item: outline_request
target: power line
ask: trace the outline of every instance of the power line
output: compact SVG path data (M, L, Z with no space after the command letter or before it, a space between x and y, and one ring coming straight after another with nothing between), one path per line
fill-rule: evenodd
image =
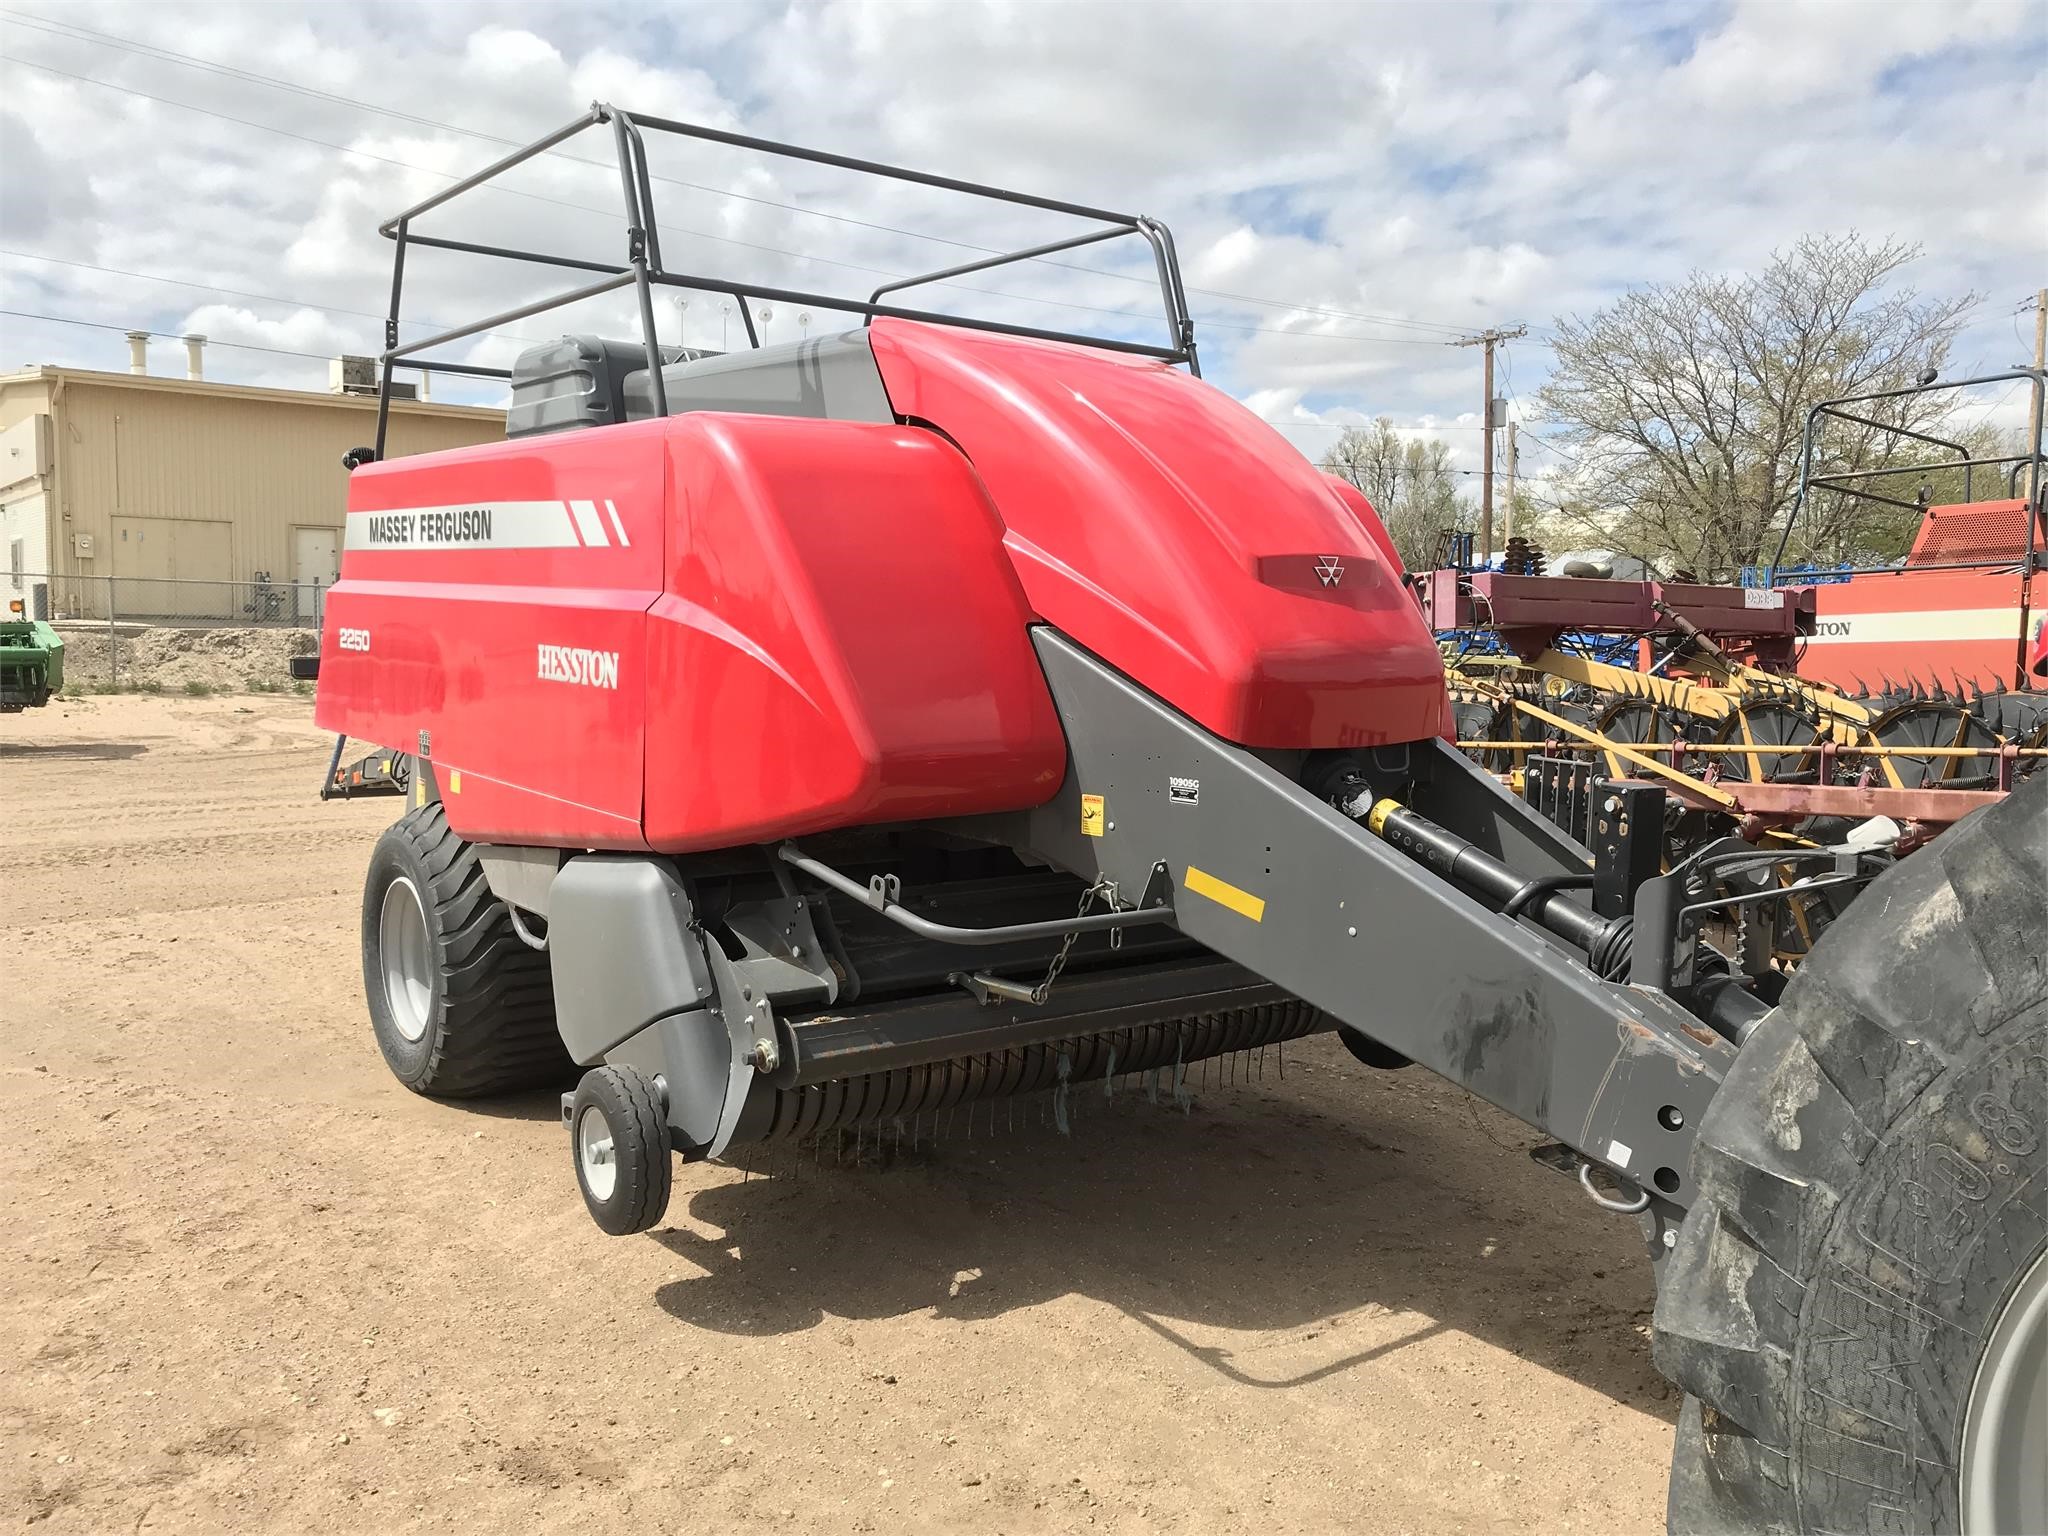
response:
M1260 417L1260 419L1277 426L1341 431L1371 426L1371 422L1307 421ZM1430 434L1461 431L1476 432L1485 430L1481 425L1453 424L1418 426L1401 426L1396 424L1396 433L1415 433Z
M381 322L387 317L383 314L207 284L160 274L136 272L73 259L0 248L0 257L42 262L143 281L188 288L203 292L337 315L343 315ZM491 331L479 333L538 345L544 339L508 331ZM446 322L420 317L400 324L443 330L450 328Z
M1574 469L1584 468L1580 460L1558 448L1548 439L1532 432L1526 434L1528 440L1542 447Z
M0 257L51 263L109 275L194 289L198 291L332 314L381 321L385 315L302 299L229 288L151 273L136 272L73 259L0 248ZM480 334L537 345L544 343L544 338L503 330L491 330ZM446 322L422 317L400 321L404 325L440 330L449 328ZM1316 332L1277 332L1273 334L1299 335L1338 340L1357 339ZM1444 430L1479 430L1472 427L1458 426Z
M369 102L349 98L297 82L121 38L75 24L0 10L12 23L70 41L92 41L100 45L292 93L307 98L511 148L522 147L519 140ZM987 254L1002 254L994 248L779 201L650 171L650 180L757 205ZM614 164L557 148L544 152L544 156L613 172ZM1069 269L1121 280L1149 283L1150 279L1074 266ZM86 80L113 89L127 89L104 81Z
M378 163L453 182L462 178L451 174L266 123L255 121L124 85L68 71L33 60L8 57L3 62L134 97ZM820 257L680 226L672 226L670 232L883 277L897 278L915 275L883 268ZM621 209L597 207L487 181L479 189L522 198L606 218L621 218ZM1061 300L1009 294L951 284L933 284L999 297L1093 309L1098 307ZM1102 309L1098 312L1136 319L1153 318L1144 311ZM580 157L562 157L610 171L616 168Z
M39 323L48 323L95 329L126 334L134 328L121 324L87 320L82 318L30 312L11 309L0 309L0 317L16 318ZM316 361L333 361L329 354L207 338L207 345L257 353ZM1309 423L1289 423L1267 418L1259 418L1277 426L1320 426L1341 424ZM1477 475L1481 471L1447 468L1442 472L1459 475Z
M272 88L357 111L363 111L508 147L518 147L518 141L479 130L338 95L296 82L203 59L153 45L137 43L70 22L52 23L49 18L29 16L0 8L0 13L15 24L72 41L90 40L101 45ZM1001 249L865 220L820 209L815 209L652 172L651 180L805 216L820 218L907 238L916 239L985 254L1002 254ZM1339 309L1255 295L1190 286L1186 291L1239 303L1401 328L1445 333L1427 344L1444 344L1467 328L1457 325ZM1038 257L1035 263L1092 276L1150 286L1155 279ZM612 164L559 150L548 151L549 156L609 171L616 169ZM1202 320L1205 326L1260 331L1267 328L1235 326L1212 320ZM73 79L118 90L130 89L72 74ZM825 260L767 247L753 247L800 259ZM966 288L962 291L989 293L999 297L1032 298L1028 296L995 294L989 290ZM1033 298L1036 303L1068 304L1072 301ZM1148 318L1137 312L1101 310L1105 313L1128 314L1135 318ZM692 231L708 239L726 238ZM876 269L855 266L856 270L880 272ZM1097 306L1073 305L1094 310ZM891 277L909 274L886 273ZM188 105L166 101L170 105Z
M451 181L459 178L421 166L188 103L22 59L0 60L90 85L379 163ZM898 271L810 255L674 225L669 232L887 278L912 276ZM935 283L931 286L1013 301L1039 303L1099 313L1126 320L1150 321L1156 317L1137 311L1113 309L1072 300L1011 293L952 283ZM1398 337L1347 336L1326 332L1300 331L1204 319L1199 322L1209 328L1354 342L1363 345L1437 345L1441 343ZM482 189L606 218L619 217L619 211L599 208L520 189L484 183Z
M1 61L90 85L386 165L450 181L460 179L449 174L330 141L60 69L30 60L10 58ZM669 232L886 278L902 278L913 274L797 252L679 226L669 226ZM1439 345L1443 343L1415 338L1358 336L1202 319L1198 323L1212 329L1349 342L1360 345ZM1138 311L1114 309L1073 300L1005 292L952 283L935 283L931 286L1006 300L1053 305L1149 323L1157 317ZM524 190L486 183L479 189L523 198L604 218L620 217L619 210L599 208Z
M275 126L25 59L7 57L3 62L119 93L344 154L452 182L461 178L444 172ZM892 279L916 275L895 270L802 253L681 226L668 226L666 231L756 251ZM935 283L931 285L1003 299L1087 310L1123 319L1149 321L1157 318L1143 311L1113 309L1072 300L1011 293L951 283ZM621 210L588 205L487 181L478 189L521 198L603 218L621 218ZM1234 329L1265 329L1253 327L1227 327ZM587 164L603 166L601 162L583 161Z
M0 248L0 257L43 262L111 275L184 287L227 296L305 308L381 321L386 317L375 313L323 305L271 295L172 278L157 274L118 269L74 259ZM430 320L406 323L439 324Z
M35 313L10 309L0 309L0 316L46 323L51 323L126 333L134 328L126 325L86 320L81 318ZM208 338L207 345L317 361L332 361L331 354L309 352L245 343L232 342Z
M92 321L81 318L0 308L0 317L15 318L38 323L49 323L128 334L134 327L116 323ZM331 354L313 352L207 338L207 346L315 361L332 361ZM1344 424L1286 422L1268 418L1258 418L1276 426L1327 426ZM1478 476L1482 471L1447 467L1440 472L1460 476Z
M1442 332L1444 339L1439 344L1449 344L1450 339L1464 332L1463 326L1342 310L1192 286L1186 291L1248 304L1265 305L1299 312L1358 321ZM1144 281L1133 277L1131 281Z
M1259 417L1262 422L1285 429L1293 427L1343 429L1363 425L1358 423L1294 422L1272 418ZM1446 466L1432 472L1466 477L1479 476L1484 472L1476 469L1467 469ZM1412 428L1395 430L1422 435L1431 435L1440 430L1483 430L1476 427L1450 427L1446 428Z

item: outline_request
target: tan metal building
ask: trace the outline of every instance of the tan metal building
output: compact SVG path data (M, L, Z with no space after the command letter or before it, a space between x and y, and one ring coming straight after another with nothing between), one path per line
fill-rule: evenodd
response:
M0 377L0 591L47 607L53 617L148 614L226 623L251 612L252 591L275 603L270 584L299 593L331 583L337 572L346 500L345 450L374 440L376 397L245 386L198 379L44 366ZM502 440L505 414L499 410L421 401L393 401L389 440L391 457Z

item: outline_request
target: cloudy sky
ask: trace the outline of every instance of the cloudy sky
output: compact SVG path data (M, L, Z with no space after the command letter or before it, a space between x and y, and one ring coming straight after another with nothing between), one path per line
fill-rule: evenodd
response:
M1997 369L2025 360L2020 305L2048 276L2048 4L2040 0L1928 0L1924 3L1324 4L791 3L787 4L135 4L0 0L0 363L125 367L124 329L207 333L213 376L321 388L328 354L376 349L390 266L377 222L598 101L1165 219L1178 238L1208 375L1315 454L1342 423L1381 414L1441 434L1468 468L1478 460L1479 354L1449 343L1485 325L1528 325L1504 358L1503 386L1530 418L1554 318L1691 269L1743 270L1803 232L1852 229L1925 245L1912 277L1924 290L1985 295L1957 362ZM1073 222L704 145L654 148L666 265L833 295L1076 231ZM617 261L624 243L609 142L595 132L424 221L421 230ZM1156 339L1144 252L1110 247L921 290L931 305L1055 328ZM408 270L409 337L537 296L553 278L537 269L423 253ZM596 305L579 317L529 319L451 349L454 357L503 364L524 344L568 328L620 330L624 316ZM662 309L664 336L714 346L741 333L714 295ZM823 307L771 306L771 340L837 323ZM153 366L181 368L182 348L158 341ZM443 378L437 398L484 398Z

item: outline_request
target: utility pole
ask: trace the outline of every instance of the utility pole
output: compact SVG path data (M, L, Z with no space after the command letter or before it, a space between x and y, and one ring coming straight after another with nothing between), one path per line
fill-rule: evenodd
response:
M1527 335L1527 326L1517 326L1509 329L1491 328L1481 333L1458 340L1456 346L1481 345L1484 349L1484 456L1482 476L1482 501L1480 537L1482 563L1490 559L1493 549L1493 519L1494 415L1494 353L1497 345Z
M2034 366L2037 376L2033 383L2032 406L2027 450L2029 454L2039 453L2043 427L2043 395L2048 386L2038 375L2048 367L2048 287L2037 291L2034 308L2035 317ZM2038 459L2030 461L2028 473L2028 495L2030 501L2039 494L2040 465Z
M1507 422L1507 445L1505 479L1505 498L1504 543L1511 542L1514 536L1515 498L1518 464L1517 423L1511 419Z

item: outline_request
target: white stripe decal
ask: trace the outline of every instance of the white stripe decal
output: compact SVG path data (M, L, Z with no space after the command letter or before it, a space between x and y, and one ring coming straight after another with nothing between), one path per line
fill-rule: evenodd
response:
M630 547L630 543L616 509L615 503L607 499L604 504L617 537L620 547Z
M575 526L562 500L480 502L447 506L409 507L375 511L352 511L346 514L344 547L351 550L574 548L578 543Z
M1807 645L1963 641L2017 639L2021 622L2017 606L2005 607L1835 614L1823 612L1816 617L1816 633L1808 639Z
M594 504L591 500L572 500L567 503L583 542L591 546L605 546L608 542L601 523L597 517Z

